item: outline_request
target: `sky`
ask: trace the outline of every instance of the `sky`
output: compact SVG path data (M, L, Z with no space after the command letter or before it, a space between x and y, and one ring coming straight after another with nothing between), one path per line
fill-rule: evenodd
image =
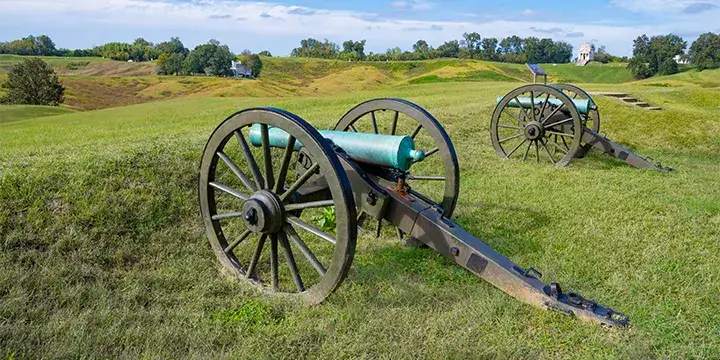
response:
M189 49L213 39L228 45L232 51L238 53L245 49L255 52L267 50L276 56L285 56L305 38L327 39L341 45L343 41L367 39L366 52L383 52L396 46L409 51L417 40L423 39L435 47L446 41L461 39L464 32L478 32L482 37L531 36L569 42L577 50L585 41L604 46L612 55L632 55L632 40L643 33L649 36L673 33L686 39L689 46L702 32L720 33L720 0L473 0L368 0L354 1L308 0L248 1L226 0L0 0L0 41L7 41L27 36L45 34L51 37L58 47L74 49L91 47L112 41L131 42L139 36L156 43L178 36Z

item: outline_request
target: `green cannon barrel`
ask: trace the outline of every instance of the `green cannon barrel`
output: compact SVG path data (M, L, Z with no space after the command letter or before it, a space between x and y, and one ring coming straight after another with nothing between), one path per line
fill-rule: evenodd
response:
M590 110L592 103L590 99L572 99L573 102L578 111L582 114L587 114ZM527 97L521 97L516 100L514 99L509 102L507 106L518 108L518 103L524 108L531 108L531 99ZM564 105L561 100L556 98L551 98L553 99L548 99L548 102L554 105L559 106ZM536 105L541 105L546 100L543 98L535 98L534 101ZM499 96L496 103L500 103L505 96Z
M319 130L320 134L325 138L330 140L336 145L343 149L346 154L355 161L407 171L414 162L422 161L425 157L425 153L421 150L414 149L414 140L408 136L400 136L327 130ZM286 148L290 135L282 129L270 126L268 130L269 145L273 147ZM251 127L249 134L250 142L257 147L262 145L260 124L256 124ZM294 150L299 150L303 145L296 140Z

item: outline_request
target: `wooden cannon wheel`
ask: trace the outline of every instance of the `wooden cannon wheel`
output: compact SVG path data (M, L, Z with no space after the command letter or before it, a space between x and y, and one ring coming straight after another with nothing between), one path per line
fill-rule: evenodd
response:
M412 188L411 193L430 203L447 218L451 218L457 203L459 192L459 166L456 152L448 134L437 119L421 106L403 99L393 98L377 98L360 103L344 114L335 126L333 130L376 133L390 135L408 135L415 141L415 148L424 150L426 155L425 160L415 163L405 175L405 181ZM406 239L401 230L397 229L398 237L409 245L421 245L411 237ZM377 233L379 234L382 222L378 222Z
M580 150L581 140L583 132L582 116L571 99L559 89L551 86L538 84L531 84L522 86L510 92L501 99L495 108L492 116L490 125L491 141L496 151L501 158L520 158L524 160L533 159L538 163L548 161L557 166L566 166Z
M589 110L587 114L581 114L582 123L585 127L590 129L599 134L600 124L600 116L598 107L590 95L582 89L574 85L565 83L559 83L550 85L561 90L572 99L589 99L593 105ZM580 150L576 153L575 158L583 158L587 152L593 147L589 144L581 144Z
M406 135L414 138L416 149L423 149L426 154L426 159L413 165L407 176L407 182L411 184L428 183L423 188L426 196L432 200L449 219L452 215L457 203L459 191L459 168L457 156L451 140L446 131L435 117L418 105L404 99L388 98L379 98L366 101L357 105L346 113L335 126L333 130L366 132L393 135Z
M201 159L198 188L201 213L208 239L220 263L234 276L245 280L265 292L297 297L311 304L320 303L336 289L346 276L354 256L357 232L355 203L349 181L336 154L327 141L309 124L294 114L274 108L253 108L237 112L226 119L214 130L206 145ZM294 202L295 190L318 172L324 175L332 199L301 203ZM291 150L296 140L302 143L306 155L311 156L315 165L305 173L298 174L288 169L297 161L298 152ZM335 206L335 220L330 229L318 229L310 218L326 206ZM274 148L269 145L268 126L278 127L291 135L287 148ZM252 143L248 133L252 124L260 124L261 138L257 143ZM284 256L278 260L280 251Z

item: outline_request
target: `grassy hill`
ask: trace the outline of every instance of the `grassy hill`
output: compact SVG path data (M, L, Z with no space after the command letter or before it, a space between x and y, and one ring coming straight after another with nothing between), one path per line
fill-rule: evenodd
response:
M52 358L77 357L162 357L303 358L568 358L715 358L720 344L719 264L720 242L720 166L720 124L717 120L717 90L695 86L591 85L589 90L607 87L669 102L665 111L650 112L603 97L598 98L603 120L601 131L632 150L678 169L673 174L639 170L594 152L564 168L498 159L489 141L488 126L496 97L516 87L517 82L458 82L390 86L333 95L184 98L3 124L0 141L0 354L5 357ZM345 111L364 99L386 96L401 97L418 103L434 114L448 131L457 150L461 169L461 195L454 220L520 265L541 269L545 282L554 281L630 316L631 328L610 330L520 303L428 249L404 248L388 230L378 239L362 234L351 272L339 290L322 305L308 308L277 298L263 296L222 274L206 239L198 213L196 186L198 161L207 137L220 121L237 110L252 106L274 106L290 110L323 129L330 128ZM303 91L313 95L313 81L324 76L308 75ZM346 85L339 79L328 82L341 89ZM411 70L377 69L384 74ZM425 69L414 77L436 71ZM270 79L280 85L290 81Z
M335 60L290 58L263 58L264 66L260 79L255 80L244 80L198 77L175 77L155 76L155 63L130 63L97 58L74 58L42 57L56 69L68 91L66 106L78 110L91 110L189 96L282 96L334 94L345 91L373 90L391 86L438 82L473 81L490 82L494 81L527 82L533 79L524 64L498 63L456 59L441 59L425 61L391 62L347 62ZM549 82L597 83L619 83L632 80L626 68L611 65L595 66L581 68L570 64L542 64L550 74ZM4 71L24 57L11 55L0 55L0 82Z
M11 105L7 106L0 106L0 124L13 122L23 120L71 113L72 110L62 107L45 106L23 105Z

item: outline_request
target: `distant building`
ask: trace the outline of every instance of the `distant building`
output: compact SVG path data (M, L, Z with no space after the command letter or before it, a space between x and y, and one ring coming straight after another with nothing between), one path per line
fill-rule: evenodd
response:
M595 49L593 45L589 43L584 43L580 48L577 62L576 66L584 66L595 59Z
M233 77L240 78L246 77L248 78L252 77L252 70L240 62L236 61L232 61L231 68L232 73L233 71Z
M676 55L674 58L675 62L678 64L690 64L690 62L689 57L685 54L681 54L683 55Z

